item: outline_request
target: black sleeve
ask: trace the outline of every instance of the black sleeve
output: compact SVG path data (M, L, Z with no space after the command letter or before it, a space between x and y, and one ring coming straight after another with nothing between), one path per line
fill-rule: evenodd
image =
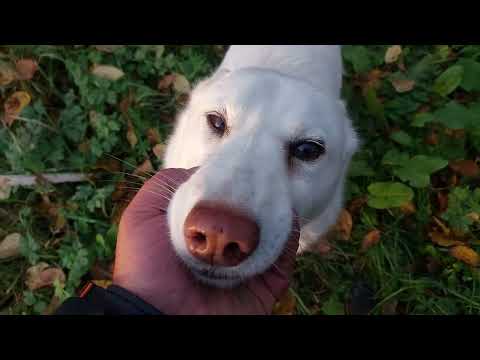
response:
M74 297L66 300L56 312L55 315L164 315L154 307L125 289L118 286L113 285L105 289L98 286L90 282L84 289L79 297Z

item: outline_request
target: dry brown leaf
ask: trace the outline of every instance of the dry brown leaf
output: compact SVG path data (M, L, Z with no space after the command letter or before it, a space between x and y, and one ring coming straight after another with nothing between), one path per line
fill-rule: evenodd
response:
M149 128L146 133L147 137L147 139L150 145L153 146L157 144L161 143L161 138L160 134L158 130L154 128Z
M57 279L61 284L65 283L66 278L64 273L61 269L57 268L50 267L47 263L42 262L38 264L29 268L26 273L26 278L25 283L29 290L34 290L53 285Z
M294 295L289 291L287 291L285 295L276 303L273 309L272 315L282 316L289 315L293 315L295 314L296 306L296 299Z
M451 249L450 251L450 255L459 260L471 266L476 267L480 265L480 256L472 249L466 246L462 245L461 246L457 246Z
M94 65L91 70L91 73L96 76L105 79L112 81L116 81L123 77L125 75L123 71L120 69L114 66L110 65Z
M448 196L444 193L439 192L437 195L438 211L440 214L446 211L448 207Z
M438 226L439 226L443 233L448 236L449 234L450 236L451 231L444 223L440 221L437 217L433 216L432 218L436 224Z
M348 241L350 239L353 225L353 221L352 218L350 214L347 210L343 209L340 214L336 224L334 228L338 236L338 238L344 241Z
M125 46L126 45L93 45L94 48L100 51L108 53L112 53L117 50Z
M471 221L475 222L479 222L480 220L480 215L477 213L473 212L471 213L470 213L466 215Z
M191 90L190 84L186 77L180 74L176 74L175 78L173 82L173 87L175 91L181 94L189 94Z
M416 213L416 208L413 202L408 202L400 207L401 212L406 215L410 215Z
M5 259L18 256L20 253L21 235L18 233L12 233L14 234L7 235L0 243L0 259Z
M443 247L450 247L454 246L463 245L464 244L460 241L447 235L435 231L428 234L433 243Z
M391 81L392 84L395 89L398 93L405 93L413 90L416 84L414 80L402 79L396 79Z
M385 63L389 64L397 62L399 58L402 53L402 47L399 45L393 45L387 49L385 56Z
M379 243L381 237L381 233L379 230L375 229L375 230L370 231L364 238L361 245L361 252L365 252L371 248L372 247Z
M4 112L5 112L3 120L4 124L9 127L12 125L16 118L22 111L25 107L29 105L31 101L31 96L27 92L23 91L17 91L8 98L4 104Z
M34 76L36 72L38 69L38 64L35 60L31 59L22 59L17 61L15 65L16 67L16 78L19 80L31 80Z
M457 173L463 176L470 177L475 177L480 174L480 170L476 162L472 160L462 160L458 161L454 161L449 164L450 168Z
M158 144L154 146L152 150L155 155L158 158L156 159L162 160L167 146L164 144Z
M368 197L364 196L362 196L357 198L356 198L349 203L348 209L351 214L354 214L361 210L367 203L368 201Z
M138 142L137 136L136 136L134 128L132 123L129 119L128 121L128 126L127 135L126 135L128 143L130 144L132 148L134 148Z
M160 79L157 86L159 90L165 90L171 87L174 81L175 81L176 75L174 74L170 74L165 76L161 79Z
M102 159L97 161L95 165L95 169L102 169L109 172L119 172L122 170L122 166L120 161L115 159L107 158L109 159Z
M16 75L15 71L12 67L7 64L3 63L0 62L0 86L6 86L12 82L16 79Z
M1 178L0 176L0 201L3 200L7 200L10 196L11 192L11 188L12 188L10 180L6 178Z
M439 141L438 137L438 133L435 131L429 131L425 138L425 143L433 146L438 145Z
M148 159L147 159L138 167L137 167L133 173L135 175L140 175L145 176L145 174L151 175L154 171L154 169L150 160Z

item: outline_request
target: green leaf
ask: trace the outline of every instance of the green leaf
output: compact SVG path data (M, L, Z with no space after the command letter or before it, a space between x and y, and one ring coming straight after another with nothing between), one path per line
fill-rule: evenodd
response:
M376 90L372 87L367 90L365 97L365 100L367 108L367 109L370 113L372 115L379 120L383 121L385 118L385 111L384 106L380 101L377 96Z
M369 166L366 160L355 160L351 162L351 163L349 171L349 176L352 177L363 177L361 176L371 177L375 175L375 174L374 170L370 167Z
M392 149L387 152L384 156L382 160L382 164L386 165L399 166L404 166L409 160L409 155L405 153L401 152L396 149Z
M368 71L372 66L372 62L367 49L365 46L349 45L345 45L342 49L344 59L351 64L352 64L353 68L356 73L363 73Z
M471 59L462 59L457 63L462 66L464 71L461 86L464 90L469 91L480 91L480 63Z
M457 87L461 84L463 77L463 67L459 65L454 65L449 68L438 77L435 82L433 86L433 90L440 95L444 97L448 95L457 89Z
M344 308L344 304L341 303L336 296L332 296L323 304L322 308L322 312L326 315L344 315L345 313Z
M413 145L413 140L411 136L404 131L399 131L395 132L390 136L392 140L402 145L409 147Z
M431 113L419 113L414 116L414 119L411 125L415 127L424 127L425 124L432 122L435 120L435 116Z
M414 187L419 188L427 187L430 182L430 175L443 168L448 165L448 161L440 158L424 156L425 155L418 155L405 162L399 167L394 169L393 173L403 181L408 182Z
M453 129L463 129L470 126L474 120L472 112L468 110L465 106L461 105L454 101L451 101L442 108L435 112L435 116L436 120L448 128Z
M368 205L373 208L378 209L383 209L394 208L399 207L412 200L414 196L412 189L405 185L400 183L388 182L380 182L371 184L368 188L369 195L368 198Z

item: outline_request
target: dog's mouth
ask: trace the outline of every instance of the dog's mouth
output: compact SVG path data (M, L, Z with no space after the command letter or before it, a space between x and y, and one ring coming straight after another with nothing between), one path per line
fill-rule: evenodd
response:
M196 279L208 285L212 285L216 287L227 288L236 286L246 280L245 278L234 274L225 274L220 272L214 268L206 270L202 270L195 268L191 266L187 266Z

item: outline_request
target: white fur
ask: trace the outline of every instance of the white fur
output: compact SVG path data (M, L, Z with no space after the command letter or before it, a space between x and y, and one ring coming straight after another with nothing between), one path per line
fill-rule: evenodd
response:
M165 168L200 168L175 194L168 210L168 218L174 249L192 270L205 271L226 279L199 278L220 287L232 286L242 279L262 272L272 265L281 253L291 230L293 209L303 218L314 219L301 227L301 248L308 250L335 221L342 206L345 176L351 158L358 146L358 141L340 96L342 81L342 66L340 46L297 46L231 46L220 68L210 77L197 85L185 110L180 114L176 128L169 142L164 162ZM245 262L233 268L212 268L194 259L187 251L183 234L183 224L189 212L200 200L220 201L245 210L257 221L261 229L259 247ZM295 139L308 139L313 137L324 139L327 153L315 162L307 163L295 160L292 168L288 166L286 150L289 142ZM216 137L208 126L205 113L223 110L227 112L228 134L222 138Z

